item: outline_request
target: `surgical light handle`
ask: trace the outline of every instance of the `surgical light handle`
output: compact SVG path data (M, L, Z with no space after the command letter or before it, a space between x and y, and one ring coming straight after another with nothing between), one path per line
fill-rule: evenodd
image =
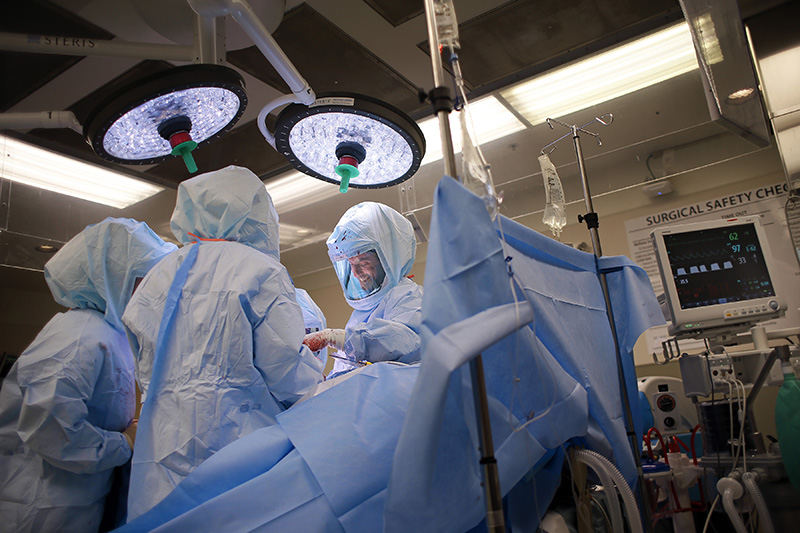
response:
M68 128L82 134L82 127L72 111L43 111L41 112L28 112L8 113L0 114L0 129L19 129L42 128Z

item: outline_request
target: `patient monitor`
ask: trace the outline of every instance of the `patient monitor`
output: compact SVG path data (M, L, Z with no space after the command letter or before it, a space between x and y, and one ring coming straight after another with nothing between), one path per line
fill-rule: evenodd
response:
M756 216L734 219L669 226L655 230L651 235L671 321L669 334L680 337L704 337L711 331L727 330L732 331L744 330L756 323L784 315L786 308L785 302L778 293L770 269L771 256L766 238Z

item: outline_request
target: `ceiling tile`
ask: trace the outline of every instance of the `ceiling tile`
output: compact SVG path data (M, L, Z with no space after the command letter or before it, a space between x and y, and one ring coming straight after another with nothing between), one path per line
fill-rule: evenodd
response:
M364 0L365 3L373 9L392 25L396 27L403 23L424 13L424 1L420 0L406 1L400 2L396 0Z

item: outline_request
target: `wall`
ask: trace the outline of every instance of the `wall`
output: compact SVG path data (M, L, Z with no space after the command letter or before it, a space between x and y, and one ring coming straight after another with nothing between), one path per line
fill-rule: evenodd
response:
M45 282L43 273L20 270L3 267L0 279L0 353L9 353L17 356L30 344L46 322L56 313L65 309L54 302Z

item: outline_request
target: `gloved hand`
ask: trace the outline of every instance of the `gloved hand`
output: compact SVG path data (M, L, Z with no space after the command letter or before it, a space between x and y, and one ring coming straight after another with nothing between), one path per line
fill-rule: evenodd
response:
M341 350L344 348L345 338L345 330L341 329L332 329L328 328L320 331L308 334L304 337L303 344L309 347L311 351L315 352L320 350L326 346L331 346L337 349Z
M138 419L134 418L127 428L122 432L127 441L131 449L133 449L137 430L138 426Z

